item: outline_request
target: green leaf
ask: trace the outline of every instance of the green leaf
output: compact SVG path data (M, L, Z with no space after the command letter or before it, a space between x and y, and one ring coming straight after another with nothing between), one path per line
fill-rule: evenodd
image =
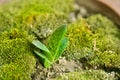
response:
M60 44L62 39L63 39L64 35L67 30L67 29L66 25L63 25L61 26L55 30L51 36L49 41L48 42L48 47L54 58L56 57L54 56L56 56L59 49Z
M36 56L37 54L40 58L44 59L43 65L45 66L43 67L47 67L46 68L50 66L51 64L51 63L45 55L35 50L34 52L36 53Z
M31 43L33 44L38 48L42 50L43 51L45 56L51 61L53 61L53 57L50 52L45 45L40 42L41 41L35 40Z
M65 29L67 29L66 25L62 25L64 26L61 26L53 32L53 33L48 41L48 46L47 44L48 48L43 44L39 41L37 40L35 40L31 43L33 44L38 48L42 50L43 53L40 53L37 51L34 52L41 58L43 62L42 62L44 66L44 67L48 67L56 60L60 57L64 50L67 46L68 42L68 38L64 38L65 33L67 30Z
M56 58L56 60L60 57L64 50L67 46L69 41L68 38L64 37L66 38L63 38L59 47L59 50L55 58Z
M41 41L35 40L31 43L33 44L38 48L48 53L50 53L50 52L45 45L40 42Z

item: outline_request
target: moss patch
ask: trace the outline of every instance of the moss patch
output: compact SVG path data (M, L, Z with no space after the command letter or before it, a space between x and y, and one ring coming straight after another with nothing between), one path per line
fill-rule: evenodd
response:
M88 22L90 26L90 27L93 32L95 36L95 40L94 38L96 50L94 50L95 54L94 55L89 62L93 64L92 65L94 64L99 65L105 65L107 67L115 67L120 68L120 43L119 45L120 41L120 29L108 19L106 17L99 15L94 15L96 16L92 16L88 18Z
M28 35L27 32L23 32L17 29L13 29L8 32L2 32L0 36L1 36L0 39L0 79L3 80L20 80L18 79L30 80L31 78L32 73L35 71L36 62L35 58L32 54L32 47L29 41L28 42L28 38L30 41L34 39L33 37Z
M25 30L26 30L31 33L32 32L36 34L41 38L43 38L40 36L47 37L45 36L51 32L48 32L54 30L54 29L62 24L67 21L68 16L67 15L73 10L72 5L73 7L73 0L61 0L63 1L55 0L38 0L40 1L36 0L32 1L33 0L25 0L27 1L22 0L18 0L16 1L11 1L11 3L1 6L0 11L0 29L1 27L0 31L9 30L11 28L19 28ZM47 32L44 32L45 31Z
M110 71L114 71L119 74L120 62L120 33L120 29L111 21L107 18L103 16L98 14L99 15L94 15L87 18L88 19L83 19L79 20L76 22L72 24L68 27L68 31L66 35L68 38L69 36L69 45L64 54L65 55L67 59L71 60L79 60L84 66L84 68L97 68L101 69L101 68L106 70L108 67Z
M33 48L30 43L34 38L35 40L34 36L37 36L38 39L42 39L46 38L58 27L62 24L66 23L68 18L68 14L73 10L72 5L73 7L73 0L30 0L15 0L17 1L12 1L9 3L4 4L1 6L0 7L0 80L29 80L33 79L31 77L34 72L36 65L36 60L34 55L33 54Z
M64 55L69 59L79 59L88 55L88 54L92 54L93 53L92 49L93 43L92 45L93 39L93 33L90 31L89 26L86 21L85 19L82 19L78 20L78 21L71 24L70 25L69 27L68 25L68 30L66 35L69 39L69 44L66 50Z

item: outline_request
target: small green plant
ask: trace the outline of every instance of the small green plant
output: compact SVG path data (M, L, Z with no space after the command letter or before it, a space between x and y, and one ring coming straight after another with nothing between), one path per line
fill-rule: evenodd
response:
M62 25L64 26L61 26L55 30L49 39L47 45L47 47L38 40L34 40L32 43L33 45L37 47L37 48L41 50L41 52L36 50L34 51L36 54L37 55L41 58L39 59L42 59L42 63L44 67L50 67L50 65L56 61L57 60L58 60L61 55L66 47L67 47L68 42L68 38L63 36L66 34L64 33L68 30L65 29L67 29L66 25Z

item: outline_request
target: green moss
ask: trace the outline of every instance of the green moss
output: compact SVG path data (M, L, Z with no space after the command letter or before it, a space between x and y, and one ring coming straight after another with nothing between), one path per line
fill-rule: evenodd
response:
M120 41L120 29L118 28L117 27L114 23L105 17L101 15L95 15L88 18L88 23L90 26L91 30L95 33L94 36L95 34L95 38L94 40L96 44L95 43L96 50L94 50L95 54L94 55L88 62L89 62L93 65L97 65L98 66L103 65L101 66L105 65L107 67L113 67L120 68L120 43L119 45Z
M34 71L35 63L31 63L35 61L35 59L31 56L27 55L26 57L29 59L27 60L24 59L23 61L21 60L20 60L18 65L18 62L16 63L4 64L6 65L0 66L0 79L3 80L32 80L31 77L31 76Z
M15 29L11 29L10 31L5 31L0 34L0 40L10 40L20 38L18 39L23 38L27 38L28 37L28 33L26 31L22 30L20 31L19 29L13 28Z
M85 19L80 19L82 20L78 20L78 21L74 23L69 26L68 25L68 30L66 35L69 39L69 44L64 54L68 59L79 59L86 56L86 55L91 54L93 53L92 49L93 35L91 31L89 30L89 26L86 21Z
M33 49L29 41L31 41L34 39L33 36L29 35L30 34L34 34L38 36L40 38L44 38L48 37L54 29L58 27L62 24L67 22L66 21L68 18L68 14L72 11L73 1L73 0L31 0L15 0L0 6L0 80L30 80L31 78L31 76L34 71L34 69L36 61L33 55L32 54L32 49Z
M101 70L84 70L86 71L77 72L73 72L64 74L54 79L50 79L53 80L116 80L114 75L112 76L111 76L107 73Z
M85 19L78 20L78 21L72 24L68 27L67 36L68 38L69 36L69 44L64 54L68 59L77 59L86 58L86 60L84 62L85 64L87 59L87 63L91 65L91 66L95 66L102 67L100 66L111 67L120 68L120 35L120 29L118 29L116 25L111 21L107 18L101 15L95 15L87 18L87 20Z
M42 13L40 14L35 17L34 13L31 17L31 15L26 19L27 25L30 25L27 27L31 26L31 28L30 28L34 34L35 33L39 38L45 38L49 36L57 27L58 29L58 26L63 25L61 24L65 23L66 19L65 21L65 16L57 15L59 14L47 13ZM35 20L33 20L34 17Z
M83 67L91 67L89 66L100 68L108 68L116 72L119 72L120 64L120 33L120 29L111 21L107 18L101 15L93 15L95 16L91 16L86 19L79 20L76 22L72 24L68 27L68 30L66 36L69 37L69 45L64 53L64 56L69 59L76 59L74 60L80 59L84 64L88 64ZM83 60L84 59L86 60Z
M19 29L13 29L8 32L5 32L7 31L1 33L0 38L0 80L22 80L22 79L26 80L30 80L31 78L31 76L35 69L36 62L35 58L32 54L32 47L30 43L31 42L28 42L34 39L33 37L28 35L27 32L18 30ZM29 39L29 41L27 40Z
M3 28L0 31L9 30L9 29L15 27L16 29L16 27L21 29L25 29L30 32L31 32L31 27L32 29L35 34L37 33L37 35L41 37L41 36L46 35L42 33L50 34L49 33L51 32L45 32L43 31L49 30L47 29L51 30L55 29L58 25L59 26L64 23L67 19L68 15L72 9L73 4L73 0L59 0L61 1L57 0L33 0L35 1L29 0L26 1L22 0L19 0L15 1L11 1L11 3L1 6L4 8L2 9L1 7L0 12L0 28Z
M118 28L111 20L106 17L99 14L95 15L93 15L87 18L87 22L90 26L91 31L95 33L100 33L101 36L108 35L112 35L119 38L120 39L119 29Z
M12 13L18 13L18 11L21 12L28 11L25 13L31 13L30 10L34 12L50 12L48 13L52 12L56 13L57 12L64 13L68 13L73 9L72 5L73 7L73 0L60 0L62 1L56 0L38 0L40 1L36 0L32 1L34 0L25 0L27 1L22 0L18 0L16 1L12 1L7 4L1 6L5 7L4 8L4 10L8 10ZM22 4L19 4L20 3ZM23 10L20 10L21 9Z

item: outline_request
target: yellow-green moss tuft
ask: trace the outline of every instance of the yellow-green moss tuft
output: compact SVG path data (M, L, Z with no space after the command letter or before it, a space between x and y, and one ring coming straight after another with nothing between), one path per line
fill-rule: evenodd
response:
M22 60L20 64L16 63L4 64L6 65L0 66L0 79L3 80L32 80L31 77L31 73L35 72L33 71L34 69L33 65L30 65L29 61L30 62L29 59L28 62L26 63L25 64L26 60L25 62L23 61ZM28 60L29 58L31 60L35 60L33 58L28 56Z
M12 29L8 31L5 31L0 34L0 40L10 40L20 38L27 38L28 37L28 33L26 31L17 29L15 28Z
M34 38L30 35L27 34L27 32L18 30L19 29L13 29L7 32L7 31L1 33L0 38L0 80L19 80L23 79L26 80L30 80L31 78L31 76L35 69L36 64L36 60L32 53L32 47L29 41L33 40ZM28 40L29 39L31 40Z
M85 58L87 59L87 63L91 65L91 66L95 66L102 67L100 66L111 67L120 68L120 35L120 29L111 21L107 18L101 15L95 15L87 18L87 20L85 19L78 20L78 21L72 24L68 27L68 30L66 35L69 39L69 44L64 54L68 59L78 59Z
M85 19L82 19L78 20L78 21L74 23L69 26L68 25L68 30L66 35L69 39L69 44L66 50L64 55L67 56L68 59L79 59L87 55L87 54L91 54L92 53L92 49L93 35L91 31L89 30L89 26L86 21Z
M120 43L119 45L120 41L120 29L118 28L117 27L114 23L105 17L101 15L93 15L95 16L91 16L86 20L88 20L88 24L89 24L91 29L93 32L95 36L94 42L95 42L94 48L95 46L96 50L93 51L95 52L93 57L88 61L89 63L90 61L91 65L104 66L109 67L113 67L120 68Z

